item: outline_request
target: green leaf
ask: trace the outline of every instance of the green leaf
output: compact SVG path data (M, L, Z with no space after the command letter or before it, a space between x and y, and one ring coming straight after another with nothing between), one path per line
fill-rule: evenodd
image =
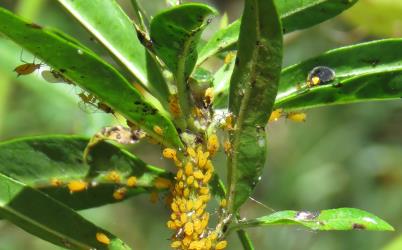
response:
M237 42L239 36L240 28L240 20L237 20L226 27L218 31L210 38L206 44L199 49L199 55L196 65L200 65L208 58L218 53L227 49L235 46Z
M121 201L114 198L113 193L120 188L126 188L125 199L143 193L151 192L154 188L154 182L157 177L171 179L171 175L162 170L146 164L135 156L109 143L102 142L91 149L90 160L84 163L83 158L83 152L89 140L78 136L59 136L28 137L0 143L0 173L22 182L27 185L41 190L61 202L74 209L84 209ZM74 180L83 180L89 183L87 189L81 192L70 193L67 184ZM134 176L138 179L135 187L126 186L127 178ZM109 177L112 170L120 176L119 180L114 180Z
M151 57L147 57L147 52L137 37L136 31L131 20L124 12L115 0L103 1L105 0L78 1L70 0L58 0L66 9L69 12L111 52L146 88L160 100L167 101L169 92L166 83L163 78L160 71L147 67L148 64L156 63ZM151 80L149 76L155 76Z
M231 75L233 71L235 63L234 59L233 61L228 64L225 64L215 73L213 82L214 90L214 100L213 104L215 108L227 108L228 96Z
M242 222L234 226L231 230L239 228L262 226L281 225L301 225L309 228L313 230L327 231L332 230L357 230L380 231L394 231L394 228L386 222L378 217L372 214L362 210L354 208L339 208L337 209L332 209L315 212L303 211L295 211L289 210L276 212L272 214L255 219Z
M313 26L329 19L336 16L341 13L345 10L353 6L358 0L348 0L344 1L340 0L293 0L291 1L275 0L275 3L281 16L284 32L285 33L301 29L304 29Z
M156 53L162 60L173 74L176 82L180 106L184 114L189 114L191 106L189 104L189 95L187 87L187 80L194 68L197 58L197 52L196 48L202 32L206 26L208 17L216 13L216 11L207 5L194 3L189 3L173 7L160 13L154 17L151 23L151 37Z
M316 25L337 15L354 5L358 0L339 1L329 0L293 0L291 1L275 0L278 12L281 18L283 29L283 33L288 33L300 29L304 29ZM199 57L197 63L198 66L208 58L220 52L230 48L236 49L235 44L236 45L239 35L240 27L240 20L237 20L225 28L215 33L209 40L207 44L200 49Z
M119 239L88 221L71 209L59 202L46 195L0 173L0 215L26 231L34 235L57 245L70 249L81 249L85 250L92 249L126 250L131 249ZM111 240L109 245L104 244L98 241L97 242L96 233L103 233Z
M402 97L400 80L398 78L402 69L401 59L402 53L399 48L402 46L402 39L385 39L341 48L329 51L319 56L289 67L283 70L277 98L275 108L296 109L307 108L325 105L339 104L372 100L379 100L393 98L397 98ZM316 66L325 66L329 67L335 71L335 79L329 84L311 88L304 87L308 73Z
M239 49L230 84L229 111L234 115L235 129L230 134L230 141L232 145L232 153L228 158L228 179L229 187L228 208L230 212L235 212L243 202L247 200L260 178L266 157L266 135L264 130L266 118L270 116L277 90L282 61L282 30L279 18L272 0L246 0L239 39Z
M41 28L24 21L7 10L0 8L0 31L11 39L43 60L55 69L61 72L68 78L86 90L94 94L103 102L122 114L147 132L147 133L166 146L178 148L182 146L180 139L176 130L172 123L162 114L142 97L130 84L124 77L111 66L98 57L91 51L67 40L61 36L45 28ZM155 125L163 129L163 135L154 131Z
M365 75L348 78L340 81L333 85L327 85L313 88L307 91L293 93L287 96L282 98L275 103L275 108L282 108L286 110L295 110L313 108L323 106L354 103L368 101L378 101L402 98L402 70L395 70L383 72L373 73Z

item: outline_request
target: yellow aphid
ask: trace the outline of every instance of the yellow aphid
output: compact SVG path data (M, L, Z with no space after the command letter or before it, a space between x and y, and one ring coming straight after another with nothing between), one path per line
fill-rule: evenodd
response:
M205 249L211 249L212 244L211 240L207 238L206 240L205 238L205 243L204 246L205 244Z
M119 173L116 171L112 171L108 172L106 177L107 179L108 180L113 182L118 183L120 182L120 178L121 178Z
M182 224L180 220L175 220L175 222L174 222L176 226L177 228L178 226L178 228L182 226Z
M168 228L173 230L177 228L174 222L170 220L167 222L167 226Z
M72 180L74 181L70 181L67 185L70 192L70 193L79 192L83 191L83 190L87 189L88 185L88 183L84 181L80 180Z
M121 200L125 198L127 191L127 189L123 187L121 188L120 188L114 191L113 196L116 200Z
M300 112L291 112L289 113L288 113L286 117L290 120L294 122L304 122L306 121L306 117L307 117L306 113Z
M234 118L232 113L230 113L226 115L224 121L221 126L223 130L229 131L234 130L233 119Z
M192 235L194 231L194 227L192 222L187 222L189 223L186 223L184 227L184 231L186 234L187 235Z
M164 132L162 128L156 125L153 127L154 132L161 136L162 136Z
M196 154L195 150L191 147L188 147L187 149L187 153L191 156L189 157L196 158Z
M185 246L189 246L192 240L190 236L186 236L182 241L183 245Z
M189 185L193 184L194 180L194 176L189 176L187 179L187 184Z
M210 171L208 170L205 174L203 179L203 183L206 184L209 182L212 177L212 171Z
M200 190L200 194L204 195L208 195L209 193L209 188L207 187L202 187Z
M311 78L310 83L312 86L319 85L321 80L320 79L319 77L315 76Z
M180 215L180 220L184 225L186 223L188 218L187 219L187 215L188 214L184 213Z
M190 162L186 162L188 163L186 164L184 169L185 171L186 176L191 176L193 173L193 167L191 163Z
M186 206L187 211L193 210L192 209L194 206L194 202L192 200L188 200L190 201L187 201Z
M234 59L236 55L236 53L234 52L230 52L225 56L224 61L225 64L230 64Z
M134 176L132 176L128 178L127 181L127 186L130 187L135 187L137 183L137 178Z
M207 88L204 95L204 103L206 107L210 106L212 104L214 97L214 95L213 88L209 87L211 88Z
M193 174L196 179L202 180L204 177L204 173L203 175L202 171L199 170L193 173Z
M283 114L283 109L277 109L273 111L272 112L269 118L268 122L274 122L279 120L279 119Z
M205 169L212 172L214 171L214 168L211 160L208 160L206 164L205 165Z
M151 203L155 204L158 200L159 196L158 192L151 192L150 197L150 199Z
M201 233L202 232L199 232L203 230L201 221L199 219L195 219L197 220L194 220L193 225L194 223L194 229L197 233Z
M181 241L175 241L171 243L171 247L174 248L179 248L181 245Z
M17 73L17 77L21 75L26 75L30 74L39 69L42 65L42 64L29 63L25 63L15 68L14 71Z
M165 178L159 177L158 177L154 180L154 184L155 188L160 189L166 189L172 186L172 184L171 180Z
M216 240L218 236L217 232L213 232L207 237L210 238L212 240Z
M227 139L224 143L224 150L226 154L230 154L231 152L232 147L230 141L228 140Z
M54 187L58 187L62 186L63 182L60 180L56 178L52 178L50 182L52 184L50 185Z
M177 218L177 217L176 213L172 213L170 217L171 217L172 220L176 220Z
M201 247L198 241L192 241L190 244L188 249L191 250L196 250L201 249Z
M227 205L227 200L226 199L222 199L220 202L220 207L225 208Z
M202 168L206 165L208 158L210 153L208 152L203 153L201 152L202 153L198 155L198 166Z
M194 107L192 111L192 113L193 117L198 118L202 118L204 115L202 109L198 108L199 107Z
M175 119L181 115L181 111L178 100L178 96L176 94L174 95L169 96L169 110Z
M183 192L183 196L186 198L188 198L190 193L190 190L187 188L185 188Z
M103 233L98 233L100 232L96 233L96 237L97 241L103 244L108 245L110 244L110 239Z
M171 202L171 208L173 212L179 212L179 208L177 204L178 203L173 202L172 204Z
M183 170L181 169L179 169L176 176L176 180L181 180L183 176Z
M227 241L223 240L223 241L218 242L215 247L216 250L221 250L226 248L227 246Z
M175 149L169 148L165 148L163 151L163 157L165 157L167 159L173 159L173 160L177 159L177 153Z
M208 139L207 145L207 149L211 155L213 155L218 151L219 147L219 142L218 138L216 134L211 134Z
M200 208L202 206L203 202L200 198L196 200L194 204L194 209L196 210Z

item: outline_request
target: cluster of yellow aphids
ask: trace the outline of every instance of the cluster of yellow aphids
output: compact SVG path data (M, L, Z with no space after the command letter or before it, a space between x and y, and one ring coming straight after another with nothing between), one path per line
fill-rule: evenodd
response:
M198 146L196 150L192 147L188 147L184 156L179 158L175 150L170 148L163 149L163 157L173 160L178 168L175 185L172 189L173 199L171 205L172 212L170 219L167 223L167 227L175 231L172 237L171 247L176 249L187 250L208 250L213 249L218 250L226 248L228 242L219 239L221 233L214 230L209 230L207 227L209 222L210 216L206 209L207 204L211 197L208 183L209 184L214 172L214 166L209 158L217 152L219 145L217 135L211 135L208 140L205 152L202 146Z
M305 122L307 117L306 113L300 112L290 112L286 113L283 109L280 108L278 109L273 110L269 118L268 122L273 122L277 121L282 117L284 117L294 122Z

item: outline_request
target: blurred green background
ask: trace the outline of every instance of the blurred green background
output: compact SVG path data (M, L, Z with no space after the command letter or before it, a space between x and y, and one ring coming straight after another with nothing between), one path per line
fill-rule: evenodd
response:
M292 227L279 227L251 229L249 231L257 249L305 250L337 249L394 250L402 249L402 238L398 238L402 223L402 101L391 101L322 108L308 111L308 120L302 124L296 124L289 121L281 121L269 126L270 145L269 150L269 160L261 182L252 198L274 209L314 210L341 207L355 207L374 213L392 224L397 230L393 233L353 231L349 232L313 232L305 229ZM20 64L21 48L5 38L0 37L0 141L22 136L50 134L77 134L90 136L103 127L117 122L113 117L100 113L93 113L80 109L75 87L48 83L42 80L39 73L17 78L13 69ZM309 29L291 33L285 37L285 66L319 54L329 49L376 39L402 36L402 1L388 0L361 0L355 6L336 18ZM163 202L156 204L150 203L149 196L143 195L121 203L80 212L88 219L118 235L136 250L168 249L170 233L164 226L169 212ZM74 36L107 58L107 54L99 45L92 41L91 36L54 1L36 0L0 0L0 6L10 9L41 25L56 27ZM0 250L18 250L22 249L43 250L59 248L32 236L5 221L0 221ZM219 9L222 14L226 12L231 22L240 15L243 1L225 0L206 1ZM156 165L163 166L158 147L141 144L131 149L135 154ZM250 218L267 214L272 211L250 199L242 209L242 217ZM153 15L165 7L164 0L142 0L142 5L149 14ZM219 22L218 17L204 34L206 39L217 29ZM234 234L230 239L229 249L242 249ZM131 14L129 1L120 1L123 7ZM32 61L33 56L25 51L23 56L26 61ZM223 169L224 163L216 162L217 168ZM213 59L207 67L217 67Z

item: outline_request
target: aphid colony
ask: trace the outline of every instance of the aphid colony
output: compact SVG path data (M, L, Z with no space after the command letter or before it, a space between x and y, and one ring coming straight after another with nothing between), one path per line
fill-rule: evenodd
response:
M175 231L173 232L171 247L177 249L185 249L204 250L214 249L218 250L226 248L227 244L226 240L220 240L220 232L213 230L207 228L209 221L210 215L206 210L207 203L211 198L210 190L208 185L214 173L214 166L209 158L217 152L219 145L216 135L210 135L205 149L200 145L196 150L191 147L187 147L185 154L179 156L175 150L170 148L165 148L162 153L165 158L173 160L178 169L175 179L175 183L171 191L173 195L173 199L170 206L172 211L170 219L167 223L168 228Z
M130 189L138 187L148 187L151 185L149 183L145 183L139 182L136 176L123 177L120 172L116 170L112 170L105 173L101 174L97 177L93 179L89 180L88 179L84 180L83 179L69 180L68 182L64 182L57 178L51 178L50 185L57 188L61 187L66 186L71 194L82 192L99 185L108 183L112 183L117 184L112 196L115 200L122 200L127 197L127 193ZM155 190L153 192L156 196L159 191L170 189L172 185L172 181L163 177L154 177L151 187Z
M281 117L285 117L285 118L290 120L294 122L305 122L307 117L306 113L300 112L288 112L282 111L284 110L280 108L278 109L273 110L268 120L268 122L274 122L278 121Z
M98 110L102 111L106 113L114 113L112 108L103 102L100 101L92 94L87 93L84 91L82 89L78 96L82 100L79 104L81 109L84 111L93 111ZM49 69L45 69L41 71L41 76L42 74L43 79L50 83L63 83L71 85L75 85L71 80L65 77L63 73L64 69L58 70L50 68ZM22 59L22 55L23 51L21 51L20 59L23 64L19 65L13 70L17 73L17 77L23 75L27 75L31 74L45 66L45 64L39 63L35 63L35 57L32 63L27 62Z

